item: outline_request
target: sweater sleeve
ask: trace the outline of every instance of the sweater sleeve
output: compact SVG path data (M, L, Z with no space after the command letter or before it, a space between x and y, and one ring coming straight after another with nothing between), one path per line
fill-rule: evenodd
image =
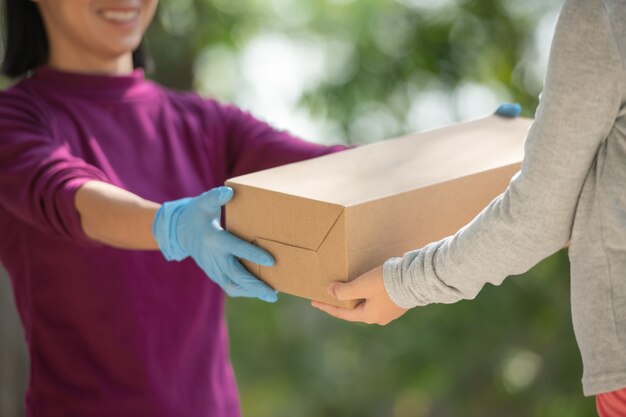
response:
M221 106L221 111L227 130L227 142L228 176L233 177L257 171L317 157L347 149L344 145L328 146L308 142L295 137L284 131L279 130L243 111L234 106Z
M94 179L106 181L106 176L99 170L72 154L68 144L54 137L51 131L51 123L45 123L46 109L36 104L32 97L13 88L10 92L0 93L0 205L16 218L34 227L44 233L62 236L92 245L96 244L84 234L74 202L75 193L84 182Z
M525 272L542 259L562 248L570 237L577 203L582 187L601 143L606 139L613 126L622 102L623 66L607 14L601 0L566 0L557 23L544 89L534 123L529 132L525 145L525 157L521 170L512 180L507 190L487 207L471 222L453 236L385 262L383 269L384 282L387 292L396 304L406 308L433 303L452 303L462 299L473 299L487 282L498 286L507 276Z

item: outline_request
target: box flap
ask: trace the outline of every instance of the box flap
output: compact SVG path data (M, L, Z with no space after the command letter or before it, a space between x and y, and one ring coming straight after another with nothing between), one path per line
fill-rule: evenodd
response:
M277 263L271 267L265 267L247 262L243 262L245 266L258 277L274 288L285 293L340 306L351 308L357 304L356 300L341 302L329 296L325 289L331 281L346 281L347 263L345 244L345 228L344 215L342 214L326 237L318 250L309 250L262 238L257 239L255 243L273 254Z
M248 241L263 239L279 242L290 246L317 251L343 211L343 207L318 201L305 199L239 184L236 179L225 182L235 191L233 200L226 206L226 221L230 232Z

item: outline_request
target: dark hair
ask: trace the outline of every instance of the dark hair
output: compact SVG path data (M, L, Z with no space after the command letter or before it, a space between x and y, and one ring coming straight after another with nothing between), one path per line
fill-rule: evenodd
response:
M45 27L36 3L29 0L4 0L3 10L4 24L4 41L5 45L4 56L1 69L2 73L12 78L21 77L37 67L46 63L48 59L49 47ZM135 68L145 66L146 57L141 44L133 53L133 64Z

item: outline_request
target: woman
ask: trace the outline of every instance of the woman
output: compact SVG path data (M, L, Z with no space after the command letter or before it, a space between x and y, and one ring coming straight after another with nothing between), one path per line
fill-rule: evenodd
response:
M473 299L485 283L500 284L506 276L523 273L542 259L558 250L571 240L569 255L572 267L572 310L575 330L584 365L583 386L585 395L595 395L600 416L626 416L626 75L626 2L622 0L566 0L555 32L546 82L534 123L528 135L522 168L505 193L491 203L479 216L453 236L388 261L349 284L333 284L328 290L339 299L366 299L353 312L317 303L317 307L337 317L349 320L385 324L405 313L408 308L435 303L452 303L462 299Z
M240 415L235 381L229 360L222 288L231 295L276 301L276 293L247 272L235 258L242 257L268 266L274 262L269 254L226 233L220 226L220 209L232 196L232 190L220 186L229 177L338 151L344 147L326 147L300 141L257 120L238 109L188 93L175 93L143 78L140 41L155 12L157 0L5 0L7 46L2 70L21 81L0 95L0 259L10 274L29 349L32 368L26 402L28 416L192 416L231 417Z

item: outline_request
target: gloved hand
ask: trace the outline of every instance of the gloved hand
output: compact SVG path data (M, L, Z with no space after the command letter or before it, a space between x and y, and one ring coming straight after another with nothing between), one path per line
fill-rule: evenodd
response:
M233 198L233 190L228 187L217 187L196 197L182 199L164 203L161 208L157 211L153 225L153 233L161 251L167 260L181 260L191 256L202 270L228 294L233 297L255 297L268 302L276 302L277 292L248 272L236 257L242 258L257 264L268 266L274 265L274 260L271 255L262 249L238 238L224 230L220 224L221 208Z
M518 103L502 103L496 111L495 114L502 117L513 118L517 117L521 114L522 106Z

